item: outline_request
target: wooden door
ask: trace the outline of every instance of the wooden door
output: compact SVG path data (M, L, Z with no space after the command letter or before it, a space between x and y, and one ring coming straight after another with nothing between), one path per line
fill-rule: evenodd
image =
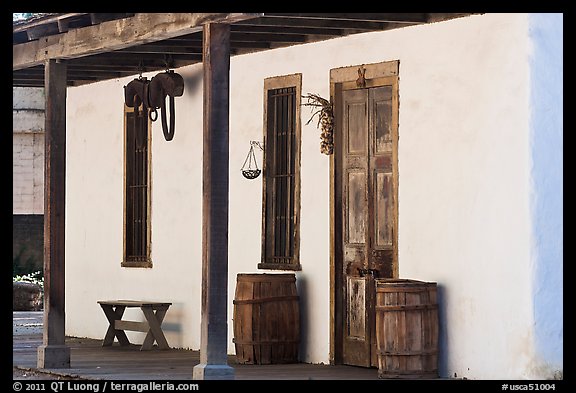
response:
M396 117L393 113L397 101L393 99L394 85L390 85L341 91L340 107L341 123L341 167L338 172L341 177L341 194L342 213L339 237L342 241L339 266L342 270L343 300L342 305L343 325L342 356L344 364L363 366L377 366L375 323L375 295L374 278L393 278L395 273L397 236L396 181Z

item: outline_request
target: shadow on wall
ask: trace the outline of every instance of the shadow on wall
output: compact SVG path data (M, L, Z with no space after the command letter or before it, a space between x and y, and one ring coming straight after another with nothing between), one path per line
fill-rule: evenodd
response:
M173 303L171 307L168 310L163 321L162 325L162 329L169 344L170 348L183 348L183 328L182 324L184 304L180 302L176 303Z
M300 340L298 360L303 363L305 356L307 352L307 347L306 332L308 331L309 325L308 321L310 320L311 316L309 312L308 305L309 304L305 301L309 298L308 293L308 287L306 278L302 276L297 276L296 284L299 297L300 325Z
M191 70L185 70L180 73L184 81L184 96L188 96L191 97L198 93L196 90L202 88L203 78L203 68L195 68Z
M446 307L447 301L447 291L445 286L437 283L437 292L438 314L439 331L438 344L438 373L441 378L449 377L448 374L448 340L447 317Z

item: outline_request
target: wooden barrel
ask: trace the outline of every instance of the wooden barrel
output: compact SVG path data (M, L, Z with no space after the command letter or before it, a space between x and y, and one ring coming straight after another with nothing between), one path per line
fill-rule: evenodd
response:
M436 283L402 279L376 279L376 335L379 373L379 378L438 378L438 320L437 287Z
M239 364L263 364L298 363L298 350L300 338L299 296L297 294L295 274L238 274L236 286L233 317L234 340L236 351L236 359Z

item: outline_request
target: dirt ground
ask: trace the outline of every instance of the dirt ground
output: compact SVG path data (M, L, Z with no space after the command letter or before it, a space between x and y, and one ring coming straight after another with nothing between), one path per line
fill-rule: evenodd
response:
M29 370L21 369L13 366L13 380L80 380L83 378L67 377L50 373L46 373L34 370Z

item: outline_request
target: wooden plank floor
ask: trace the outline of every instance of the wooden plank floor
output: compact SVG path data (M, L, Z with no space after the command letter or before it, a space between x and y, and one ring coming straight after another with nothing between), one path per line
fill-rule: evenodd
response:
M132 345L128 347L120 347L117 342L111 347L101 347L102 340L67 337L66 342L71 349L71 369L50 369L52 373L69 376L77 376L89 379L120 380L192 380L192 368L199 363L199 352L181 349L159 350L155 347L152 351L140 351L140 345ZM242 365L236 364L235 356L229 356L229 364L235 368L235 380L377 380L377 368L368 369L360 367L319 365L308 364ZM13 366L36 369L37 347L42 344L41 326L33 323L23 323L32 319L39 314L25 313L19 314L15 312L13 316L14 323L13 346Z

